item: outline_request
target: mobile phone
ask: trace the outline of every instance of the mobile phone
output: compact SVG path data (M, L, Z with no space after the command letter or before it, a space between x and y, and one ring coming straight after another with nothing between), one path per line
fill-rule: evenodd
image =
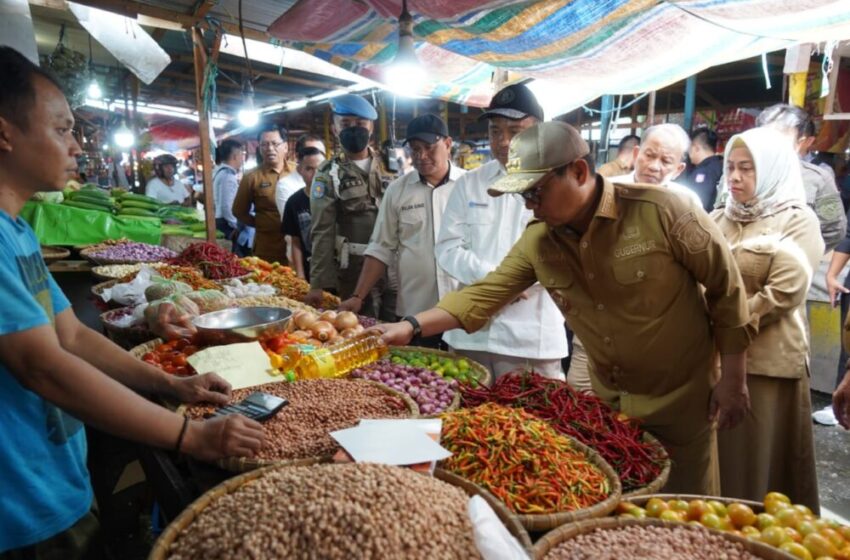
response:
M290 403L287 399L266 393L260 392L255 392L246 397L242 402L227 405L216 410L213 416L219 416L231 414L240 414L256 421L261 422L269 419L279 412L284 407Z

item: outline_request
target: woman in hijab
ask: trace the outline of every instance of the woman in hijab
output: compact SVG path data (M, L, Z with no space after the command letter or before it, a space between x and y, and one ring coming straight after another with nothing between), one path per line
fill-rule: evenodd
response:
M817 512L819 508L811 416L808 358L809 344L806 319L806 295L824 249L817 217L806 204L799 161L787 139L771 129L757 128L732 137L725 149L726 205L711 213L733 250L747 293L753 339L747 353L747 381L752 411L738 427L718 433L722 494L726 496L761 501L769 491L781 492Z

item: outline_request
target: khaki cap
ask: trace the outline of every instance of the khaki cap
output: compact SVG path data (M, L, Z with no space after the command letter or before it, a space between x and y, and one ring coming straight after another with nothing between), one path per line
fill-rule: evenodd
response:
M516 136L511 141L506 168L507 174L489 187L488 192L491 196L499 196L505 193L520 193L529 189L547 173L554 169L571 163L587 155L590 150L587 144L576 129L565 123L557 121L534 124Z

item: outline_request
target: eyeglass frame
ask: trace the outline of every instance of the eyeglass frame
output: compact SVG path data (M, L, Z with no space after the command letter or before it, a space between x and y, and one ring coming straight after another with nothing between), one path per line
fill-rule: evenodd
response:
M269 142L259 142L258 145L261 150L263 150L269 147L273 147L275 150L279 149L282 145L286 144L286 141L282 140L281 141Z

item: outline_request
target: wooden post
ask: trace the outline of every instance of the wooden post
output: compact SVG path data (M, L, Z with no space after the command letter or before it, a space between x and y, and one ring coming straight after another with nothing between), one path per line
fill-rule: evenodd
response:
M649 93L648 100L648 104L647 117L644 129L648 128L654 124L655 116L656 92L654 90Z
M213 158L211 153L210 130L209 114L204 110L203 99L204 76L207 60L207 54L203 42L203 35L198 27L191 28L194 50L194 65L196 104L199 117L199 132L202 169L205 218L207 241L215 243L216 235L214 201L212 183L212 166ZM218 32L213 53L213 61L217 58L221 36Z
M388 130L388 124L386 107L385 100L385 96L381 96L379 108L379 141L382 147L384 142L386 142L389 137Z
M331 113L329 105L325 105L323 112L323 133L326 152L326 156L329 160L333 156L334 148L334 144L331 132Z

